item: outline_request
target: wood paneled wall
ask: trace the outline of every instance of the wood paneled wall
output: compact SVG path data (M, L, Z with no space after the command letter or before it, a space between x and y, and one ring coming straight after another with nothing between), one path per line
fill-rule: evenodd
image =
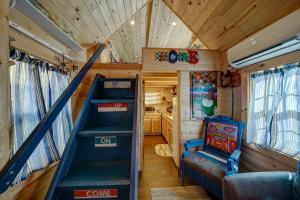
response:
M296 160L283 154L274 151L261 148L255 145L247 144L246 139L247 130L245 130L243 138L243 143L241 159L241 171L245 172L248 171L296 171ZM262 62L244 68L240 71L242 83L240 87L234 88L234 119L241 120L246 123L247 121L247 111L249 103L248 99L250 94L249 93L249 77L250 73L259 71L284 64L299 61L300 51L297 51L292 53L278 57ZM231 111L232 101L231 93L231 89L229 88L227 89L221 89L221 93L222 105L220 112L222 114L228 115Z
M51 50L12 28L9 28L8 23L9 19L20 25L28 31L38 36L45 41L51 44L74 59L77 65L81 66L85 61L85 52L74 52L64 46L46 32L40 27L29 19L24 16L16 10L8 10L8 0L0 3L0 44L1 48L0 52L0 87L6 86L6 89L1 87L1 92L0 119L3 117L1 115L6 115L6 123L9 123L10 118L8 114L10 106L10 100L8 96L4 95L9 93L9 75L8 70L9 68L7 62L9 58L9 40L8 36L13 39L10 43L11 46L26 52L34 56L47 61L53 64L59 64L55 57L59 55ZM39 199L43 199L47 191L57 164L57 162L52 164L45 169L34 173L27 179L10 188L4 193L0 195L0 199L6 200L9 199L15 200L19 199L24 200ZM0 161L6 163L7 159L11 154L10 150L9 133L8 127L2 126L0 121L0 127L1 133L0 142L1 154ZM2 104L5 105L5 111L1 106ZM5 137L1 137L5 135Z
M0 195L0 200L40 200L44 199L49 186L56 169L58 162L54 162L56 163L53 163L45 169L37 172L32 175L27 179L12 187L7 190L7 191Z
M0 3L0 62L0 89L1 93L0 108L0 171L7 161L10 155L10 151L9 147L10 141L10 134L9 136L11 120L10 115L10 108L9 104L10 100L9 83L9 75L8 77L9 71L8 65L9 53L9 43L8 24L9 4L9 0L5 0Z

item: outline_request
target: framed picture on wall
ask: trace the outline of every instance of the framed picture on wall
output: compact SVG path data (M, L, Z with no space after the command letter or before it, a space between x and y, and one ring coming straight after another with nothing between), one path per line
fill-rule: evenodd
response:
M190 76L191 84L191 93L190 91L191 97L190 95L191 103L191 119L194 120L203 119L206 117L211 117L217 115L216 110L217 112L217 72L191 72Z

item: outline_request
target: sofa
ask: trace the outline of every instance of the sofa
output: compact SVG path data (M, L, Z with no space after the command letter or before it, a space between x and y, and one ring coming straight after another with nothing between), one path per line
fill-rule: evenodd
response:
M223 199L226 200L289 200L300 200L300 160L297 164L297 172L256 172L235 174L224 177L223 182Z

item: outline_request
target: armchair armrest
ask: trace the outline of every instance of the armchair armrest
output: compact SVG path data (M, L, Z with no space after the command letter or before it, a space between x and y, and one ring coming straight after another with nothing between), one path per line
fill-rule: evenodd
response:
M245 200L260 199L274 199L272 200L281 199L292 199L292 184L295 173L289 172L254 172L250 173L244 173L225 176L223 180L223 200L236 200L241 199Z
M186 141L185 146L184 144L185 149L182 155L182 158L185 158L189 153L191 148L193 148L200 147L204 145L204 140L202 139L192 139L194 140L190 140Z
M230 156L227 160L227 168L226 175L229 175L234 174L238 172L240 156L241 155L241 151L237 150L235 150Z

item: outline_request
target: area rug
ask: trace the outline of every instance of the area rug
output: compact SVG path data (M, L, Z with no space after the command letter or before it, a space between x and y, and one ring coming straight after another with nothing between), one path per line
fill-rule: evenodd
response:
M157 155L165 157L171 157L172 155L171 149L170 148L168 144L157 144L155 147L155 151Z
M198 186L186 186L184 187L172 187L152 188L151 190L151 194L152 200L210 200L210 198L206 192L202 187Z

